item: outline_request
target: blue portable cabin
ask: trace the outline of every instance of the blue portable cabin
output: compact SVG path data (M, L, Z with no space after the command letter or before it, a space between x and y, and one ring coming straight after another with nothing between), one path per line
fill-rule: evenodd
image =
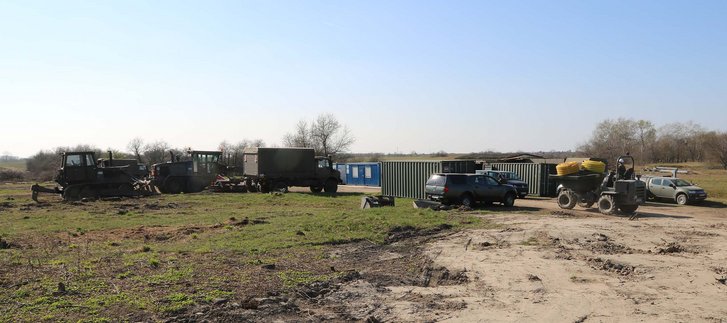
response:
M372 162L361 162L359 163L350 163L346 164L346 182L348 185L371 186L381 186L381 168L380 163Z

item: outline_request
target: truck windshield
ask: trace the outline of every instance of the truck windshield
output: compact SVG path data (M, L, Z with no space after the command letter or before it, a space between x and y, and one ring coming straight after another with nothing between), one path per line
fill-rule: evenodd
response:
M326 159L322 159L318 160L318 168L329 168L330 166L330 164L328 160Z

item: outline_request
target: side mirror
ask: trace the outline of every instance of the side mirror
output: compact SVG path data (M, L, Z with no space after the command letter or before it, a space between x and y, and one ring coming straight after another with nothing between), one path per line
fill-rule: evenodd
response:
M676 189L676 185L672 183L673 184L669 184L669 185L671 188Z
M497 181L501 184L505 184L507 183L507 179L503 178Z

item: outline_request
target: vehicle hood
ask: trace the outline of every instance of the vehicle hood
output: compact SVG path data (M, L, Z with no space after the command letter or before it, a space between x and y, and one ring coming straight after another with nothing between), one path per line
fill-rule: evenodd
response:
M508 180L505 184L514 186L518 186L527 185L527 183L521 180Z
M704 190L704 189L698 186L692 185L690 186L682 186L678 187L678 189L694 191L699 190Z

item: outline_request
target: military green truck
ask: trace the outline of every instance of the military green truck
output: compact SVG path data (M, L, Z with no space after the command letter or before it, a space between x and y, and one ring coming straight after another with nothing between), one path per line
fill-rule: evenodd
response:
M641 180L645 182L647 191L647 198L657 200L670 200L675 202L680 205L699 203L707 198L707 194L704 189L689 182L683 179L670 177L657 177L645 176Z
M243 170L246 186L262 192L277 190L286 191L289 186L309 187L312 192L319 192L336 193L340 180L340 172L332 167L331 157L316 156L313 148L267 148L251 147L243 150Z

